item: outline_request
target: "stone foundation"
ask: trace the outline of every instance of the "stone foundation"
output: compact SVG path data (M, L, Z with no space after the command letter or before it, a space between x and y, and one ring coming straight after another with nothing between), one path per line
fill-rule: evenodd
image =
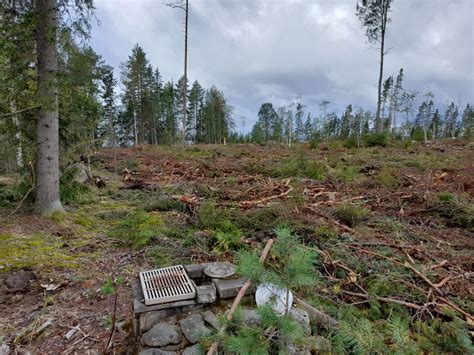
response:
M204 349L200 349L198 342L201 336L219 327L217 318L217 314L221 314L228 308L246 280L245 278L232 278L234 273L232 264L226 262L222 263L185 265L186 272L196 287L196 297L193 299L153 305L145 305L139 277L132 282L134 319L134 330L141 350L140 355L155 355L164 354L169 355L180 354L189 355L205 353ZM254 289L249 288L247 295L253 299ZM217 278L220 276L228 276L228 278Z

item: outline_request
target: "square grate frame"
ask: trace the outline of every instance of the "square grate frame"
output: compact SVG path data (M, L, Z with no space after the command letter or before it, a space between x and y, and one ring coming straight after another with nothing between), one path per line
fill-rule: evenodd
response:
M145 305L152 305L191 299L196 298L196 290L192 282L186 272L183 265L175 265L175 266L140 272L139 275L143 293Z

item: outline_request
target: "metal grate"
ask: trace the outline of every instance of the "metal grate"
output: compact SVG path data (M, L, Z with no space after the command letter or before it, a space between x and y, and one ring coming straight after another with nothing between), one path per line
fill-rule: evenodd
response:
M196 294L195 288L182 265L178 265L165 268L141 272L139 274L145 302L146 305L151 305L190 299L194 298Z

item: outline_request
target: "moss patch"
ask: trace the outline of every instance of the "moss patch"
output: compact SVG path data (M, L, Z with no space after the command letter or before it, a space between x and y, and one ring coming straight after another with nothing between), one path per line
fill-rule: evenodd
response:
M5 271L16 268L31 267L71 268L79 266L75 262L75 257L67 254L63 248L63 242L51 236L43 234L37 234L25 236L8 234L0 234L0 270Z

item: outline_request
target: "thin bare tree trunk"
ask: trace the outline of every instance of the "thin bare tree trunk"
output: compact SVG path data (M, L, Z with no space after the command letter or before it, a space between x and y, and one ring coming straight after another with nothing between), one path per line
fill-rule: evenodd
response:
M182 142L184 143L185 138L186 134L187 114L187 63L188 41L188 0L186 0L185 3L185 39L184 62L184 76L183 99L183 125L182 130L183 128L182 137Z
M37 126L37 151L36 174L36 212L43 214L49 214L55 211L63 211L59 193L59 148L58 115L58 97L56 77L57 65L57 58L56 41L58 22L57 4L55 0L36 1L37 22L36 29L36 41L38 80L38 96L40 104Z

